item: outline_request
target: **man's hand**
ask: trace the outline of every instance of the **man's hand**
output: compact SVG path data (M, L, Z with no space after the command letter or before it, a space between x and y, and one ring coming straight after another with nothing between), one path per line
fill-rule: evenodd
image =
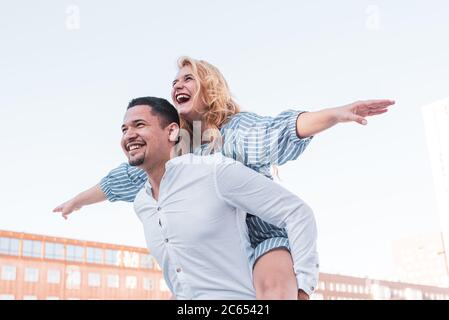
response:
M82 208L82 206L76 204L74 199L68 200L70 201L65 202L53 209L53 212L57 213L61 213L63 218L66 219L68 218L68 214L69 215L74 211L78 210Z
M379 115L387 112L389 107L395 104L395 101L391 100L366 100L352 103L344 106L338 107L334 109L337 122L349 122L354 121L359 123L363 125L367 124L365 117Z
M303 291L304 290L299 289L298 292L298 300L309 300L310 298L308 294Z

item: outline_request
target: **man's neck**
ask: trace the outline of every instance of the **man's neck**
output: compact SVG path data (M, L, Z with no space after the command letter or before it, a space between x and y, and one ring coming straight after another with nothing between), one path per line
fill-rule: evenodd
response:
M147 174L149 181L151 185L153 197L157 201L159 197L159 192L161 180L163 176L165 173L165 168L166 162L169 160L165 160L155 164L150 168L145 170Z

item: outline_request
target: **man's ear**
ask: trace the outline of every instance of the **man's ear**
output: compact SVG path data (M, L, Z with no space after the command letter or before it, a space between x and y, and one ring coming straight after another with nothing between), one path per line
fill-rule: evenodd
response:
M169 141L174 142L178 142L179 138L180 127L179 126L177 123L172 123L168 126L169 134Z

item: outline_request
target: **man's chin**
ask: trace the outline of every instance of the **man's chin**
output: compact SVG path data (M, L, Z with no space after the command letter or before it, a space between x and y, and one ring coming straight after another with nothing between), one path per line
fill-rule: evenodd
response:
M134 159L129 159L129 165L134 166L141 166L144 162L144 158L132 158Z

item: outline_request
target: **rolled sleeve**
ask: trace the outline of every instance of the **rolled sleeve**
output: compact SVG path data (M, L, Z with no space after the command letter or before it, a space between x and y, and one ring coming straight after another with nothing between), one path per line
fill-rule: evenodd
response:
M112 202L118 201L133 202L137 194L144 185L147 180L147 176L144 170L131 166L126 163L122 163L120 166L110 171L100 182L100 187L108 200Z
M223 154L239 161L253 168L274 165L282 165L289 161L297 159L311 141L312 137L304 138L297 137L296 123L299 115L306 111L286 110L274 117L261 116L254 113L245 112L237 113L224 130L224 134L227 138L224 144Z
M297 133L297 120L300 115L307 112L308 111L291 111L291 115L289 117L287 121L288 121L287 130L289 138L292 143L297 144L301 143L306 145L309 144L313 137L314 136L303 138L299 137Z
M116 201L117 200L112 191L109 184L110 178L108 174L107 176L103 177L100 182L100 187L102 191L105 195L108 200L112 202Z

